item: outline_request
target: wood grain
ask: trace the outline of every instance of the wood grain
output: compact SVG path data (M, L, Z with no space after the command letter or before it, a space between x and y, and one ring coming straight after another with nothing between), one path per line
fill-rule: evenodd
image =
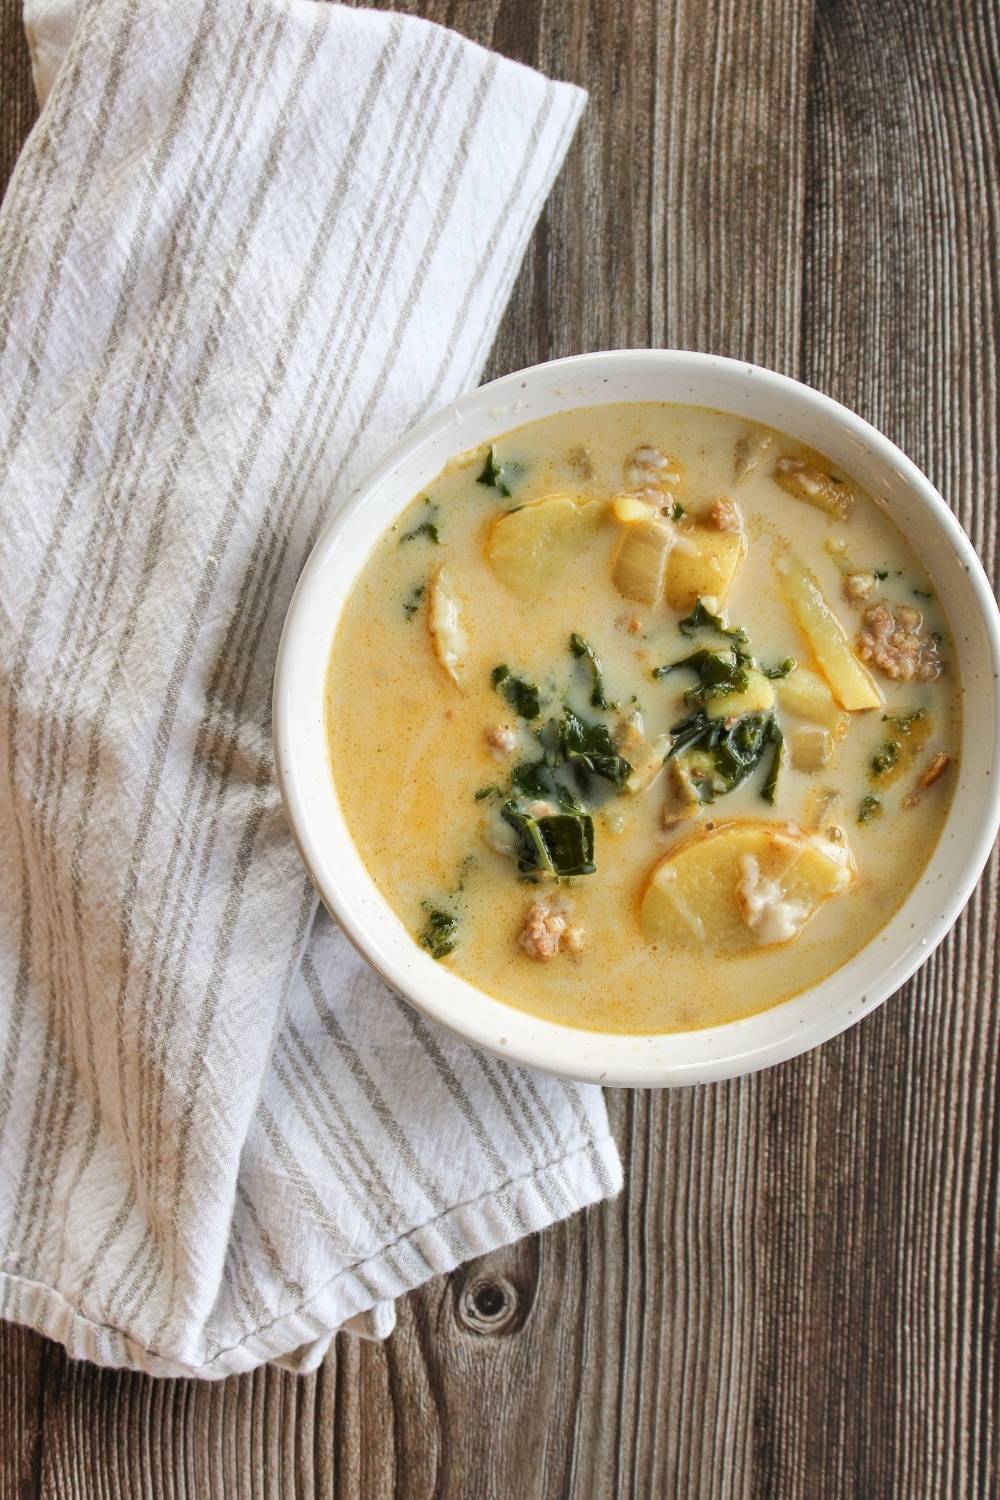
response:
M92 1371L26 1331L0 1326L0 1500L22 1497L334 1497L338 1500L516 1497L838 1500L987 1500L1000 1487L998 1337L1000 1132L997 861L957 930L904 992L863 1025L818 1052L748 1081L666 1095L618 1092L610 1100L628 1176L623 1198L430 1285L400 1306L398 1331L384 1347L343 1341L316 1377L298 1379L270 1369L214 1387ZM998 14L991 0L606 0L422 0L404 6L590 89L591 103L578 141L531 247L491 362L491 374L578 350L634 344L707 348L768 363L831 391L888 431L938 482L997 578L998 101ZM0 171L8 172L33 113L16 0L0 0Z

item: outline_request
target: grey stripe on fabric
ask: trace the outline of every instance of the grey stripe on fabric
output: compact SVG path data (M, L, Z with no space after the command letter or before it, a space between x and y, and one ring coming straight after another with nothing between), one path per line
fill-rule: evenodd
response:
M127 445L126 441L130 434L127 410L123 410L115 452L116 460L122 455L141 453L141 447L135 444ZM74 1191L89 1163L94 1144L97 1138L97 1127L93 1124L88 1132L87 1140L74 1176L73 1191ZM92 1070L93 1068L93 1040L89 1004L83 1007L87 1029L87 1057ZM167 290L169 277L171 281L176 281L176 277L170 275L169 255L168 263L161 286L160 312L169 312L172 308L170 301L163 298L163 293ZM114 528L119 545L123 534L123 528ZM104 616L103 611L99 621L98 635L95 635L95 641L99 636L99 632L103 628ZM92 1093L96 1096L97 1092L96 1077L93 1073ZM79 682L82 678L82 673L76 672L74 676L74 682ZM113 562L111 583L113 583L117 564ZM61 796L63 778L57 785L57 793ZM64 753L64 777L68 752L68 748ZM67 960L70 945L66 942L64 949ZM166 346L168 357L172 346L168 342ZM72 497L67 495L64 503L68 505ZM85 974L85 969L80 968L81 979ZM131 510L127 506L125 512L127 518ZM276 41L279 32L275 31L273 41ZM150 346L148 338L143 348ZM164 342L161 338L158 347L162 347ZM120 556L120 551L116 551L115 557ZM154 347L158 346L154 339ZM62 1252L60 1249L60 1265ZM138 374L137 367L134 373ZM143 351L140 351L140 359Z
M347 1262L351 1262L355 1247L344 1236L341 1225L333 1219L315 1184L306 1176L267 1104L260 1099L256 1112L257 1119L283 1171L314 1219L329 1236L338 1254Z
M470 384L478 378L493 335L489 330L496 327L495 320L508 301L527 242L527 232L513 242L501 276L497 279L492 296L482 319L480 335L469 360L463 385ZM576 116L571 114L564 121L552 150L546 172L539 178L524 219L532 224L543 203L556 168L562 160L577 123Z
M512 1075L507 1086L498 1079L492 1062L482 1053L475 1049L470 1049L471 1055L482 1074L486 1078L503 1115L506 1119L529 1159L539 1166L545 1166L547 1157L540 1131L528 1112L524 1109L516 1083ZM564 1194L562 1202L552 1192L547 1184L540 1183L538 1191L548 1209L555 1218L566 1211ZM520 1120L514 1103L519 1106Z
M226 916L218 938L208 988L201 1007L197 1031L199 1043L194 1052L182 1110L173 1193L175 1211L184 1180L190 1128L189 1123L204 1064L204 1045L214 1012L226 946L231 940L245 873L241 862L249 857L262 810L258 805L245 826L226 909ZM190 657L197 626L204 614L214 582L214 568L205 568L198 588L192 620L183 646L175 661L158 730L154 769L147 778L137 839L130 868L130 884L125 894L134 899L139 851L144 847L152 811L152 796L165 755L170 723L176 708L181 679ZM279 347L239 467L238 485L244 482L269 414L271 397L281 380L292 343L305 312L310 287L319 270L323 246L317 243L308 261ZM230 493L210 551L213 558L220 557L236 514L241 489L234 486ZM375 93L385 70L399 31L394 29L381 55L368 88ZM270 755L261 761L254 783L261 791L269 779Z
M444 1056L436 1038L416 1011L404 1001L396 1000L400 1013L424 1050L467 1123L484 1158L496 1175L498 1186L504 1182L508 1174L507 1164L486 1133L482 1120L454 1071ZM516 1208L512 1216L512 1227L519 1235L529 1233L531 1227Z
M347 1063L352 1076L372 1108L386 1136L377 1140L383 1150L391 1143L393 1157L398 1154L436 1214L442 1214L449 1205L447 1197L439 1191L413 1151L380 1093L352 1047L347 1043L344 1050L335 1039L339 1054ZM295 1042L312 1076L313 1086L348 1134L369 1175L381 1188L387 1205L394 1205L394 1195L379 1166L375 1152L366 1146L362 1132L355 1127L302 1033L286 1017L286 1029ZM454 1253L461 1254L461 1241L446 1225L442 1231ZM308 969L307 983L312 991L314 982L318 987L318 979L308 954L303 962L303 970Z
M204 1043L193 1059L193 1069L187 1090L187 1099L181 1119L180 1139L177 1157L178 1164L174 1190L174 1205L177 1205L186 1168L187 1140L189 1133L186 1129L186 1122L193 1105L193 1099L204 1062L202 1054ZM466 128L460 137L457 152L457 162L463 162L468 154L468 134L472 118L478 117L486 90L483 85L477 90L471 112L471 117L466 123ZM202 1008L202 1020L209 1019L214 1010L214 986L210 985L210 997ZM441 233L442 214L440 204L433 228L433 233L437 234ZM445 193L449 201L457 184L451 181L449 194ZM213 974L220 968L217 958L213 965ZM220 547L213 543L213 553L217 553ZM487 71L487 75L492 75L493 64ZM195 605L195 615L199 616L200 610ZM430 252L424 251L424 259ZM199 1023L199 1032L201 1032L201 1023Z
M103 86L91 134L73 190L69 195L63 218L55 237L46 273L43 293L25 362L25 373L14 405L9 431L0 449L0 485L6 480L11 460L22 438L33 395L37 387L42 361L63 269L67 246L78 216L81 202L93 180L98 160L106 144L108 128L124 75L125 54L132 37L139 0L125 0L121 24L112 44Z
M237 1180L236 1189L236 1196L245 1209L273 1273L293 1293L301 1299L305 1296L302 1284L289 1274L283 1264L271 1237L266 1230L259 1213L242 1180Z
M142 574L129 605L110 677L102 696L102 706L94 720L87 763L87 776L71 859L71 870L74 875L72 908L78 944L82 952L84 940L79 892L82 851L90 809L97 784L98 760L103 726L125 658L135 632L139 608L150 583L165 516L166 503L176 470L176 463L168 464L166 480L157 496L156 510L150 529ZM190 427L197 400L218 338L218 326L224 313L226 295L231 293L240 262L236 259L227 266L221 290L217 297L212 322L202 345L202 357L188 393L186 429L175 444L175 453L186 436L190 438ZM260 210L275 167L277 142L287 121L287 115L281 115L263 164L245 221L241 225L238 239L245 255L253 223ZM315 53L314 45L306 50L289 90L290 98L294 98ZM126 1090L121 1084L121 1107L124 1120L128 1113ZM123 1068L123 1037L119 1028L119 1076ZM134 898L137 874L125 892ZM126 954L126 940L123 934L123 964Z
M174 840L168 862L168 878L173 878L176 896L171 915L163 922L161 905L155 926L180 935L181 944L169 997L164 1004L161 979L152 962L147 962L148 988L156 978L159 1000L153 1014L167 1014L167 1033L160 1048L161 1056L169 1044L169 1018L176 1013L174 1000L183 978L183 966L193 931L198 893L202 888L214 844L218 814L229 785L239 726L254 664L255 637L247 639L252 617L242 632L236 629L247 600L271 602L273 573L265 573L253 589L254 569L259 563L260 536L267 534L273 541L279 535L270 515L286 508L278 482L272 488L237 600L237 607L225 640L233 643L230 670L221 682L219 677L227 659L226 649L221 653L207 693L208 708L199 725L187 783L180 807L178 836ZM352 172L371 115L376 91L385 79L385 66L373 77L369 95L344 154L344 162L330 198L337 213L326 216L318 239L328 238L347 194ZM196 853L195 843L188 835L186 857L179 876L173 876L190 816L190 801L199 775L203 785L193 824L206 832L197 879L184 924L179 923L179 900L189 892L189 877ZM235 723L224 738L222 731L223 706L238 667L243 671L230 717ZM294 425L298 429L316 392L312 377ZM222 756L214 782L215 810L209 819L205 808L214 785L206 766L215 765ZM157 1088L154 1139L158 1135L163 1091ZM164 881L164 902L169 891ZM318 380L318 361L314 376Z
M330 483L335 487L354 454L363 432L385 390L386 380L418 301L433 255L441 236L468 160L473 134L481 116L488 92L496 71L496 60L491 58L480 78L456 145L453 164L440 193L431 229L416 266L399 316L390 336L384 360L350 438L340 456L340 461ZM315 521L308 541L311 548L318 534Z
M405 1163L431 1207L440 1212L448 1205L446 1200L414 1151L391 1107L344 1030L323 992L322 985L310 956L306 954L302 963L302 974L324 1032L337 1048L351 1075L392 1145Z
M83 163L57 234L45 272L42 304L33 332L25 374L9 432L0 452L0 484L7 475L12 448L16 446L35 380L65 252L79 206L80 197L100 155L109 111L121 82L123 57L132 32L137 0L128 0L121 24L113 40L94 126L85 151ZM20 922L22 947L11 1010L11 1023L0 1081L0 1143L3 1139L10 1109L13 1073L20 1045L30 968L30 944L33 933L30 889L27 874L27 854L21 822L15 816L22 883ZM17 804L15 774L18 698L28 663L28 644L36 633L53 566L53 551L56 540L54 535L47 547L26 609L25 620L12 659L8 705L8 771L14 808Z
M439 398L441 388L452 365L460 335L468 325L469 314L475 297L495 256L502 233L509 222L516 203L523 190L529 168L534 160L541 137L555 104L556 92L553 84L549 82L533 122L514 181L498 211L484 249L455 314L443 353L433 376L426 396L414 417L414 426L430 412Z
M105 347L84 402L67 484L70 493L75 493L84 465L84 456L91 443L94 413L109 372L113 350L122 339L141 265L141 257L150 222L153 201L161 185L193 97L194 79L204 55L205 42L216 3L211 0L206 4L190 48L175 102L145 181L140 206ZM12 1236L17 1237L24 1205L24 1186L34 1167L33 1152L37 1148L40 1158L35 1174L34 1189L27 1211L41 1236L46 1220L38 1211L52 1139L58 1092L54 1082L52 1108L45 1126L31 1132L29 1150L16 1195ZM61 1001L55 994L51 995L48 1026L55 1027L57 1006L62 1012L62 1030L68 1026L68 983L63 987ZM55 952L66 952L66 943L59 944L50 922L49 973L55 972ZM55 1075L60 1082L64 1074L65 1038L60 1041L60 1064ZM62 1132L63 1144L70 1117L63 1104L65 1118ZM44 710L39 716L40 724L45 722Z
M287 1043L282 1041L280 1052L290 1065L294 1081L277 1054L272 1058L272 1069L311 1139L331 1171L341 1184L346 1198L384 1244L383 1255L387 1265L395 1272L401 1285L407 1283L408 1273L404 1266L404 1256L391 1241L393 1226L387 1223L380 1208L374 1207L366 1195L363 1172L356 1174L350 1161L340 1160L332 1150L324 1128L340 1147L346 1158L350 1147L357 1144L343 1131L338 1129ZM406 1247L419 1263L418 1274L422 1278L433 1274L433 1269L420 1254L416 1247ZM383 1177L378 1184L386 1194L382 1201L385 1208L391 1208L392 1202Z
M71 658L65 674L72 686L64 714L50 716L52 725L50 745L51 763L42 802L43 824L55 753L55 727L61 717L64 727L62 763L55 787L55 806L50 815L49 828L40 835L48 845L53 877L58 842L53 833L58 823L63 790L67 782L77 700L95 649L102 636L112 601L112 594L131 511L129 506L122 507L124 515L120 524L113 524L119 513L116 502L121 496L122 481L120 477L111 502L104 512L96 514L87 543L88 554L92 547L102 561L109 554L108 535L115 536L107 588L90 635L90 643L82 662L75 652ZM157 304L158 318L169 318L187 302L187 291L182 280L172 270L175 260L185 255L185 245L178 242L175 226L167 251ZM166 351L165 360L159 371L161 397L166 388L166 375L173 346L165 328L159 333L155 323L144 335L128 384L137 383L142 364L151 350ZM128 405L123 405L112 454L111 469L122 475L122 460L128 453L143 454L143 446L135 442L136 432ZM252 104L257 90L232 90L228 87L236 79L235 64L237 58L260 56L252 45L248 51L234 51L225 79L224 94ZM91 1126L85 1146L79 1157L70 1191L71 1197L89 1164L97 1132ZM211 139L210 135L201 144L182 194L183 201L188 202ZM258 70L257 91L262 86L280 31L272 26L271 46L263 53L263 61ZM96 564L91 571L95 583L82 609L82 619L93 618L92 599L97 586L103 579L103 569ZM87 1025L86 1053L93 1080L93 1093L97 1092L96 1078L93 1074L93 1037L89 1022L89 1006L84 1006ZM82 596L82 590L78 590L67 613L64 631L69 630L75 621L74 605ZM150 397L149 383L157 370L156 362L147 363L143 396ZM223 128L220 146L224 145L239 115L232 110L228 118L229 128ZM62 945L63 962L68 966L71 944L65 936ZM224 184L231 172L235 152L221 177ZM63 660L63 642L54 656L57 662ZM162 399L154 409L154 423L162 408ZM136 1061L141 1062L143 1051L141 1038ZM46 713L44 706L38 718L44 724ZM220 112L214 119L224 121L228 117ZM139 408L145 411L148 402L144 398ZM214 175L213 166L208 164L209 175ZM81 645L85 639L81 632L78 638ZM203 243L200 255L204 256L206 247ZM60 1245L60 1267L62 1263L62 1249ZM68 972L63 983L69 984Z
M19 281L29 247L47 203L49 190L58 179L59 159L58 150L68 129L83 74L80 59L98 25L98 7L90 6L79 24L72 53L57 80L48 104L16 163L5 196L5 210L0 219L0 361L6 351L14 302L9 294ZM6 248L9 241L20 242L18 253L10 255Z

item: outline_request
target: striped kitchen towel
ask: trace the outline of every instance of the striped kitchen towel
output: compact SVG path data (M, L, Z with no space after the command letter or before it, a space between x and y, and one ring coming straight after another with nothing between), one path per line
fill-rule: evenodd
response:
M282 819L268 744L271 675L284 609L317 530L374 459L418 417L477 380L530 232L572 136L584 96L417 19L297 0L30 0L28 20L43 107L0 213L0 649L4 746L0 799L0 1302L4 1316L35 1326L95 1362L217 1378L273 1359L302 1370L320 1361L337 1327L384 1336L401 1292L616 1191L621 1175L600 1092L521 1072L461 1045L389 995L317 907Z

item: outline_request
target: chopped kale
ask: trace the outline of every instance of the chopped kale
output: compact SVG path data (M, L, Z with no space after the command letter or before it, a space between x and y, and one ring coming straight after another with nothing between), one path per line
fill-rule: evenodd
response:
M761 763L768 746L773 747L772 760L761 794L768 802L773 802L782 758L783 735L773 713L744 714L727 726L726 720L709 718L702 708L674 726L671 731L672 741L666 760L698 748L710 754L713 774L708 778L695 774L693 778L699 787L699 795L703 801L713 801L715 796L730 792L747 779Z
M429 907L427 921L421 934L420 941L423 946L428 949L434 959L440 959L453 951L457 944L458 919L453 914L437 908Z
M492 796L497 796L501 795L500 788L494 785L490 785L481 788L474 793L474 800L478 802L482 801Z
M595 872L593 821L589 814L576 811L559 811L537 817L519 809L513 800L503 805L502 814L517 835L516 857L519 871L523 874L536 874L562 878L586 875Z
M749 635L742 626L727 627L721 616L710 611L699 596L690 614L679 621L678 626L681 633L688 636L695 634L697 630L709 628L719 635L730 638L743 645L749 644Z
M416 540L424 536L435 545L440 545L440 538L437 526L433 520L428 518L404 534L399 539L399 545Z
M864 825L880 814L882 810L882 806L880 798L872 794L868 794L861 799L857 815L857 823Z
M930 600L934 597L932 591L917 588L913 588L912 592L915 597L926 600Z
M512 494L511 486L515 483L521 472L521 465L510 461L502 462L498 459L496 444L491 444L488 449L483 470L477 477L477 483L496 489L501 496L508 497Z
M675 501L671 507L670 518L674 521L678 521L685 515L685 507L680 503Z
M899 758L901 746L897 740L887 740L872 759L871 766L873 772L879 776L887 774L896 764Z
M797 663L794 658L786 657L777 665L769 667L758 665L763 675L771 680L786 679L797 667Z
M511 674L510 669L504 663L494 668L491 674L491 681L513 710L521 717L529 721L539 717L541 701L539 687Z
M418 611L420 602L425 592L425 584L419 584L414 586L408 598L403 605L403 609L407 619L412 620L415 615Z
M889 570L876 568L872 570L873 576L877 581L883 581L887 579Z
M543 739L548 758L556 756L571 768L582 796L586 795L591 786L590 777L595 776L609 782L620 792L632 771L631 763L618 752L607 726L602 723L588 724L568 707L564 707L564 711L556 727L554 747L551 731Z
M697 686L686 691L685 699L690 705L704 704L714 698L745 691L749 685L748 667L752 659L735 645L729 652L717 652L703 646L679 661L654 668L652 674L655 679L659 679L677 670L686 669L694 671L698 678Z
M619 706L607 698L604 685L602 662L591 644L575 631L570 637L570 649L575 657L579 659L583 658L587 660L592 675L593 683L590 699L591 705L599 710L610 711Z
M776 718L772 714L767 737L773 748L772 759L761 790L761 797L773 807L776 799L778 781L783 762L784 750L784 736Z
M883 722L892 724L896 733L905 736L910 734L914 725L924 720L926 713L924 708L909 710L903 710L896 713L883 714L882 718Z

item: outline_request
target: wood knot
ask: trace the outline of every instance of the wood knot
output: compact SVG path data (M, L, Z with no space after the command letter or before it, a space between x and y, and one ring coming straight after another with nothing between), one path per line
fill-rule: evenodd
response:
M510 1334L521 1327L524 1320L524 1311L515 1286L505 1277L487 1273L472 1276L460 1287L457 1299L456 1313L459 1324L468 1331L482 1335Z

